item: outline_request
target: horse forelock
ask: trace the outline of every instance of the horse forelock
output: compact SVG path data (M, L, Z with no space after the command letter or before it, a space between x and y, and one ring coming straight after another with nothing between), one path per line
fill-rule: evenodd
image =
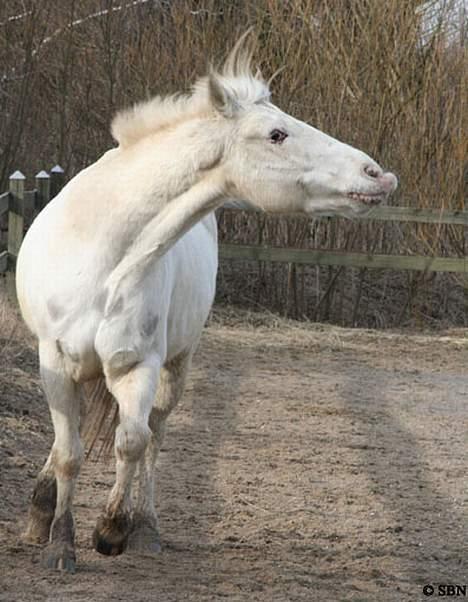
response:
M255 104L269 100L270 96L269 86L262 76L260 70L253 71L253 56L255 48L255 41L250 36L251 30L247 30L240 38L228 56L223 66L215 75L222 81L223 85L229 88L240 104Z

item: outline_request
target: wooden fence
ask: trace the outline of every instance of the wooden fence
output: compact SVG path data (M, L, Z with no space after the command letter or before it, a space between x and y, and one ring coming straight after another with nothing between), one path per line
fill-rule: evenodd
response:
M7 248L0 253L0 272L14 270L17 255L22 242L25 231L34 218L61 189L64 182L64 170L58 164L50 170L50 175L44 171L39 172L35 178L35 190L25 190L26 177L18 170L9 177L9 191L0 194L0 219L6 223L6 228L1 229L7 231L6 244ZM7 214L7 220L3 219Z
M220 249L220 258L234 260L249 260L279 262L293 264L305 264L327 266L336 266L360 268L373 268L403 270L468 273L468 257L441 257L426 255L394 255L314 249L301 249L266 246L235 244L221 244ZM367 215L354 218L363 221L367 220L452 225L464 226L468 230L468 211L445 211L434 209L420 209L408 207L395 207L384 206L374 208ZM335 216L323 214L322 218Z
M44 171L39 172L35 178L35 190L25 190L26 177L18 170L9 177L9 191L0 194L0 225L7 224L1 230L0 244L6 248L0 247L0 273L6 272L8 294L15 299L15 290L14 275L16 260L26 229L35 217L42 209L62 188L64 181L64 170L57 165L51 169L50 174ZM3 241L3 235L6 230L6 242Z
M220 258L231 259L283 262L293 264L306 264L363 268L388 268L398 270L407 270L468 273L468 257L450 257L412 256L354 253L314 249L301 249L232 244L221 244L220 249ZM9 190L0 195L0 223L8 213L6 249L0 251L0 272L7 272L7 279L11 280L9 288L13 286L15 263L26 228L38 212L56 195L63 185L64 173L60 166L55 166L49 174L42 170L35 178L36 189L25 191L25 176L19 170L11 176ZM468 211L444 212L440 210L402 207L377 207L365 216L359 217L360 220L431 223L436 224L462 225L468 228Z

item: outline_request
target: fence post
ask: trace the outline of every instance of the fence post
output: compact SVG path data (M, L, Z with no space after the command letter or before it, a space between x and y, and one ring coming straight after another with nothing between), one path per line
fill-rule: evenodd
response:
M17 171L9 177L9 190L11 194L8 217L8 268L6 276L7 292L10 299L16 302L15 269L16 261L23 238L24 232L24 199L25 177L20 171Z
M36 186L37 194L35 206L35 210L39 212L47 205L50 199L51 185L51 179L49 175L46 171L42 170L35 177Z
M50 198L54 198L58 194L62 188L64 184L64 172L63 168L59 165L55 165L50 172L51 181L50 186Z

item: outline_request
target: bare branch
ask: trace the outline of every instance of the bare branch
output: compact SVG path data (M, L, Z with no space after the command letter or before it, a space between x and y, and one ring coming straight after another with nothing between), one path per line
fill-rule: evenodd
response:
M72 21L64 27L58 28L51 34L43 38L38 47L33 50L31 54L31 58L34 58L40 51L43 47L58 37L63 33L94 19L102 17L109 14L133 8L137 6L145 4L152 0L134 0L131 2L123 5L111 7L111 8L98 11ZM21 79L25 74L17 75L16 72L16 67L12 67L8 73L4 73L0 78L0 82L4 84L15 79ZM6 21L11 20L20 19L33 13L30 11L10 18ZM5 93L1 89L0 92Z
M18 15L14 15L10 17L9 17L4 21L0 22L0 27L3 26L7 25L9 23L20 20L29 16L32 15L32 11L27 11Z

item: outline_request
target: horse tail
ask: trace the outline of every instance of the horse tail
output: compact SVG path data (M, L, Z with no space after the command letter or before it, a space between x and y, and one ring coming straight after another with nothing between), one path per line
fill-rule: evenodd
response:
M103 455L108 458L111 454L113 449L115 437L115 433L119 420L119 414L118 405L115 399L108 389L104 377L85 383L83 387L84 397L84 404L81 422L81 435L86 451L86 459L93 457L96 461Z

